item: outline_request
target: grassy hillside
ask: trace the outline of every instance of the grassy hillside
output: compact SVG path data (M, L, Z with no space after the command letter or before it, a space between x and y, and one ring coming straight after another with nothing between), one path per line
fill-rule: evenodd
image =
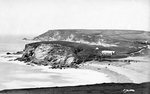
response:
M143 31L139 30L111 30L107 29L109 30L105 29L103 30L99 29L101 30L96 29L98 30L86 29L59 29L61 30L57 29L59 30L50 30L34 38L34 40L50 41L55 40L60 41L58 40L75 41L93 42L97 43L99 42L104 43L108 43L108 44L112 43L114 44L118 43L117 45L122 45L122 43L119 43L120 41L127 42L137 42L135 41L143 42L147 41L150 42L150 32Z
M122 46L117 47L119 46L115 47L117 46L111 47L106 47L99 45L92 45L81 43L72 42L62 41L44 41L40 42L36 42L28 44L27 44L25 48L29 46L34 46L35 48L41 44L58 44L69 47L76 49L74 48L90 49L88 50L92 49L91 50L93 49L94 51L97 46L99 49L99 51L106 50L112 50L117 51L115 52L122 54L120 53L124 54L122 53L126 54L138 51L139 50L141 49L139 48L135 48L137 47L135 46L140 47L144 46L139 44L135 45L137 44L133 45L136 47L128 47L130 46L126 47Z
M131 83L106 83L108 84L103 84L87 85L76 86L60 87L55 87L39 88L32 88L26 89L6 90L0 91L0 94L150 94L150 83L135 84Z

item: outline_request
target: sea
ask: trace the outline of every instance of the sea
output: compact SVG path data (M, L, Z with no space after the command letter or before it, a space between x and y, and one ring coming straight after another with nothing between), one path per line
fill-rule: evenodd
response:
M24 50L25 44L33 42L34 41L28 41L22 40L24 37L29 38L33 38L33 36L9 35L0 35L0 90L8 89L12 89L31 88L50 87L68 86L83 85L100 83L104 83L110 82L109 78L105 76L107 76L107 75L93 70L83 69L75 69L71 68L67 69L49 69L49 67L47 66L34 66L26 65L26 63L18 61L14 61L14 59L21 56L22 55L6 55L7 52L15 52Z

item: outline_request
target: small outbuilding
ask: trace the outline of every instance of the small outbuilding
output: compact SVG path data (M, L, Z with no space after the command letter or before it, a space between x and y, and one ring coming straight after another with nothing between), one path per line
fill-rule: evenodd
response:
M101 55L111 55L115 54L115 51L105 50L104 49L101 53L103 54Z

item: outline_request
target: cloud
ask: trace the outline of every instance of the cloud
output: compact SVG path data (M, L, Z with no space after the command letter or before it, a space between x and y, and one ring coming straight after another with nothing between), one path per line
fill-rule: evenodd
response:
M0 26L1 34L32 34L37 35L45 32L50 29L60 29L69 28L74 29L78 28L95 29L125 29L146 30L150 30L149 23L150 25L150 16L149 5L148 0L106 0L73 0L41 0L12 0L1 0L0 3Z

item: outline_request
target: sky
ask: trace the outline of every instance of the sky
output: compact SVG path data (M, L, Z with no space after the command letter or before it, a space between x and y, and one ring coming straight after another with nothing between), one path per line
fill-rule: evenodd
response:
M52 29L124 29L137 30L141 30L150 31L150 0L0 0L0 35L9 35L7 34L16 35L38 35Z

